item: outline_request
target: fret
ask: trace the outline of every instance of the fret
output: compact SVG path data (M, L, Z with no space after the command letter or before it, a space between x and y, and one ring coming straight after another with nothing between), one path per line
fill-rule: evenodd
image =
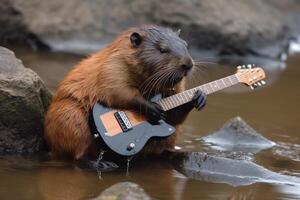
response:
M192 94L193 94L192 90L188 90L187 92L189 100L190 99Z
M226 77L226 80L227 78L232 86L233 84L233 83L230 77Z
M223 84L222 88L226 88L227 86L224 80L224 78L223 78L219 80L221 81L219 82L222 82L222 86Z
M165 98L163 99L168 108L171 108L171 105L169 101L168 100L170 99L167 98Z
M233 83L230 77L226 77L226 78L227 81L230 87L231 85L232 87Z
M205 84L199 87L206 95L208 92L206 85Z
M213 83L215 87L213 88L217 89L215 91L219 90L220 88L217 82L218 81L213 81Z
M208 93L207 89L205 85L202 85L204 86L200 87L202 91L206 94L208 94Z
M182 101L182 102L186 103L188 101L184 98L184 94L183 96L182 93L177 94L179 95Z
M239 81L238 77L235 75L237 74L231 76L237 84Z
M213 85L211 84L213 83L208 83L208 84L211 89L211 93L215 92L216 91Z
M216 89L213 84L210 84L210 86L212 90L211 94L212 92L213 94L216 90Z
M231 85L231 84L229 80L226 78L228 77L224 78L223 79L224 83L225 82L226 87L232 86Z
M190 99L189 94L188 96L188 92L189 91L183 93L183 94L187 101L187 103Z
M168 108L172 107L171 106L168 100L168 98L165 98L163 99Z
M175 102L174 98L171 98L174 96L168 97L169 101L170 99L171 105L171 106L176 105L176 100Z
M211 83L205 84L209 87L207 88L210 88L210 93L213 93L213 89L210 84Z
M208 94L210 93L209 89L208 84L206 84L202 86L205 88L205 93Z
M226 88L230 85L227 85L224 78L222 78L221 81L223 83L224 87L222 88Z
M234 86L234 83L231 78L232 77L227 77L227 78L232 86L233 84Z
M181 104L182 103L182 99L181 101L179 94L175 94L177 95L174 95L174 98L178 104Z
M232 85L233 85L237 82L234 82L233 77L232 75L227 77L226 76L227 80L228 78L231 84Z
M175 101L173 96L169 96L168 99L171 103L171 107L174 107L172 106L176 105L176 101Z
M170 97L171 101L174 102L173 106L180 105L180 102L178 102L176 96L178 95L174 95Z
M182 98L184 102L188 102L188 100L184 94L185 93L179 93Z
M216 80L215 82L217 87L217 91L221 89L223 89L220 83L220 80Z
M225 89L227 85L226 84L223 78L222 77L221 81L224 85L224 87Z
M171 95L170 99L173 103L173 105L171 106L176 107L176 105L179 105L179 102L177 102L176 95L172 96Z
M169 104L169 107L172 108L173 103L170 97L166 98L166 99Z
M165 102L164 99L161 99L158 103L164 108L162 109L166 111L167 109L168 111L168 107Z
M179 97L179 95L174 95L175 99L177 99L178 103L182 103L182 101Z

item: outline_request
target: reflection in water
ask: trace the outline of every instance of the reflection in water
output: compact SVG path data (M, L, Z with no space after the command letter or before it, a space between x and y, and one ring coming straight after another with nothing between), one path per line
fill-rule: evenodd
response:
M282 185L284 186L277 187L276 190L280 191L278 192L286 195L281 195L284 197L288 199L300 199L300 189L294 186L287 185Z
M96 161L96 169L98 176L99 180L103 179L102 178L102 174L101 163L100 163L103 158L103 156L105 152L106 151L100 151L100 153Z
M127 157L126 168L126 176L129 176L130 162L133 158L134 157Z
M79 169L73 168L63 168L47 167L43 167L39 172L37 176L37 184L38 190L40 194L43 198L41 199L50 200L55 199L59 200L76 199L83 199L88 197L92 194L97 195L93 192L97 191L97 184L95 184L95 179L96 177L94 173L88 173Z
M292 186L257 183L252 185L235 187L220 183L213 183L188 179L174 169L170 164L160 161L138 162L134 160L130 162L130 175L126 177L126 169L121 169L111 172L103 172L99 181L96 171L81 169L69 163L65 163L52 160L48 161L35 160L29 161L14 156L13 160L0 159L0 196L4 199L15 199L20 196L24 199L89 199L97 196L106 188L116 183L124 181L129 181L139 184L152 198L166 199L253 199L299 198L298 190ZM273 171L296 175L300 173L299 148L300 139L299 134L300 130L299 119L300 84L299 73L300 56L296 56L287 59L287 67L278 67L272 62L266 61L263 65L267 68L268 86L253 92L246 87L240 86L209 96L207 107L201 112L192 112L184 126L185 133L178 145L182 150L205 151L209 152L210 147L194 139L206 135L222 126L227 120L239 115L267 138L278 143L280 147L249 155L242 155L241 159L247 158ZM66 54L38 53L33 53L25 49L17 49L16 55L24 61L25 65L36 71L53 91L59 82L76 62L80 61L81 57ZM233 73L235 69L224 65L207 65L208 67L202 69L198 76L189 85L197 85ZM243 59L237 63L258 63L257 58ZM214 151L221 156L228 156L228 153Z
M284 143L282 142L278 144L277 148L274 149L274 154L280 156L288 158L294 161L300 162L300 145L298 144L294 144Z

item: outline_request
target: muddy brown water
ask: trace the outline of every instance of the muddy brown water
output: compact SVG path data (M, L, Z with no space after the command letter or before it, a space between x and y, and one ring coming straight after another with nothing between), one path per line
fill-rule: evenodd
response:
M202 181L186 178L164 162L149 162L141 163L126 175L126 170L121 169L117 171L102 173L101 181L96 172L79 168L67 162L44 159L40 157L2 156L0 160L0 199L89 199L97 196L106 188L116 183L124 181L131 181L140 185L152 197L156 199L173 199L178 200L201 199L300 199L300 188L289 185L275 185L264 183L258 183L246 186L239 186L235 187L225 184ZM177 145L184 150L193 151L209 151L210 145L202 143L197 139L218 129L229 119L236 116L240 116L259 132L269 139L277 143L279 147L260 152L250 158L254 162L276 172L300 177L300 77L300 55L295 55L288 58L285 69L272 69L266 72L269 80L269 85L252 92L244 86L240 86L224 91L209 96L207 105L203 111L191 113L184 125L184 134ZM17 48L16 56L23 60L24 64L37 72L51 89L55 90L58 83L64 76L82 57L61 53L35 53L25 49ZM232 73L234 69L225 65L207 64L208 67L202 69L202 76L195 76L193 81L189 81L191 86Z

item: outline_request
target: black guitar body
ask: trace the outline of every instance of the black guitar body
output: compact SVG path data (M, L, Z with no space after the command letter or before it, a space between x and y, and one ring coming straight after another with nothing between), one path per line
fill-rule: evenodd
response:
M158 121L156 124L152 124L139 116L135 113L128 111L119 111L108 108L103 106L99 103L97 103L93 106L90 118L90 124L92 135L100 144L102 150L110 150L120 155L125 156L131 156L136 154L140 152L150 138L155 137L167 137L175 132L175 128L162 120ZM114 131L114 134L110 134L110 130ZM101 118L101 116L105 116L108 118ZM115 131L117 129L120 131Z

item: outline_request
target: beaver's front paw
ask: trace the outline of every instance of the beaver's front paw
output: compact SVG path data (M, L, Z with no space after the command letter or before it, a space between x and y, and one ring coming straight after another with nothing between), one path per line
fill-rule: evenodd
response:
M205 93L200 90L197 90L196 93L195 93L193 98L192 101L193 106L198 110L199 110L203 109L206 104L207 100L207 97Z
M160 120L161 119L165 120L166 118L166 114L164 110L163 110L161 106L155 103L149 103L145 109L144 111L144 115L148 118L149 121L156 122Z

